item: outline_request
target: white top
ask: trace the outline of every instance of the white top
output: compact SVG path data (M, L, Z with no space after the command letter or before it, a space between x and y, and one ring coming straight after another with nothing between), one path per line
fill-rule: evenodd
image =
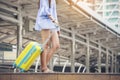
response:
M40 7L38 11L37 18L36 19L35 30L41 31L43 29L57 29L57 31L60 29L56 28L56 26L48 17L48 15L50 15L55 19L58 21L57 17L56 6L56 1L55 0L51 0L51 7L49 7L49 0L40 0L40 6L38 7Z

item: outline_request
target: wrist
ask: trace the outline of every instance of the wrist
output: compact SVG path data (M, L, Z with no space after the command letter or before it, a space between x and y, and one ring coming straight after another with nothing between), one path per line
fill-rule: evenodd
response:
M56 22L56 18L55 20L51 15L48 15L49 19L53 22Z

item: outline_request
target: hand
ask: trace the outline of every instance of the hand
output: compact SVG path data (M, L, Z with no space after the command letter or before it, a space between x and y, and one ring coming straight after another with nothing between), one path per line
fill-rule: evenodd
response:
M54 20L52 21L55 25L59 26L59 25L58 21Z
M58 20L57 22L54 18L54 20L52 20L52 22L58 24Z
M55 19L49 14L48 16L51 21L56 25L59 26L59 24L57 20Z

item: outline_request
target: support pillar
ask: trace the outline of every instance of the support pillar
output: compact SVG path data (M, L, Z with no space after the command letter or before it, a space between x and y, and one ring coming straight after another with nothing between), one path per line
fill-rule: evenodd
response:
M53 63L54 59L52 58L51 60L50 58L49 67L52 71L54 67L53 65L55 65Z
M114 73L114 68L113 70L114 66L114 56L113 51L111 56L112 58L111 69L111 73Z
M101 73L101 46L99 42L99 47L98 60L98 73Z
M4 63L4 51L0 51L0 55L1 63Z
M19 23L17 27L17 56L16 56L17 58L20 53L22 49L22 26L23 28L22 16L21 7L19 7L18 10L19 10L19 14L18 19L19 19Z
M71 61L71 72L73 72L74 74L75 70L75 31L73 27L72 30L72 48Z
M85 72L89 73L90 71L90 64L89 66L90 62L90 53L89 40L89 36L87 34L87 48L86 61L86 65L87 71Z
M107 48L106 53L106 73L109 73L109 66L108 61L109 53Z
M115 64L114 62L115 68L115 73L117 73L117 58L116 53L114 57L115 59Z

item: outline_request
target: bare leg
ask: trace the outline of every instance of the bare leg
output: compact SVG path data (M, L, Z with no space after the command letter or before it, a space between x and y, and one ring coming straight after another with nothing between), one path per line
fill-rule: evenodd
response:
M59 39L57 31L53 31L53 34L51 38L52 46L52 47L47 55L46 62L47 65L48 63L55 52L60 46L59 41Z
M48 70L46 61L48 49L49 45L49 43L47 43L44 48L44 50L42 54L41 55L41 70L47 70L47 68ZM41 31L42 43L44 43L44 42L48 37L50 34L50 30L46 30L48 29L44 30Z

